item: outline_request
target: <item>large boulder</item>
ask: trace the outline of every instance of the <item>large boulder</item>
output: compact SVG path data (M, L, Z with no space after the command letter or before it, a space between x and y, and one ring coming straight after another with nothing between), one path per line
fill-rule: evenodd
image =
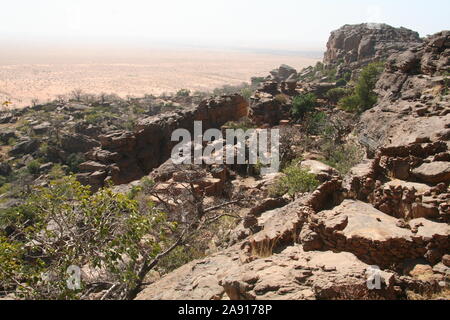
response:
M429 163L425 163L420 166L412 171L413 175L423 182L435 184L443 182L446 183L450 182L450 162L446 161L437 161Z
M31 139L23 141L22 141L16 144L8 153L12 156L17 156L25 154L30 154L36 151L39 147L39 141L35 139Z
M333 64L344 63L353 67L365 63L375 60L380 60L387 57L396 52L403 51L422 42L418 33L405 28L395 28L385 24L366 23L357 25L346 25L332 32L327 44L327 50L324 57L324 63L329 64Z
M68 133L61 136L61 149L68 153L84 153L95 147L101 146L99 142L93 139L81 134L71 134Z
M314 231L318 233L328 249L351 252L363 261L371 264L375 264L381 267L386 267L395 262L410 258L428 258L429 250L437 250L441 257L450 247L450 227L445 223L438 223L429 221L423 218L412 220L408 229L398 225L398 220L382 212L363 202L351 200L345 200L342 204L332 209L320 212L315 218Z
M297 75L297 71L293 67L283 64L277 69L271 71L270 73L272 77L273 80L277 82L282 82L288 80L289 78L296 77Z

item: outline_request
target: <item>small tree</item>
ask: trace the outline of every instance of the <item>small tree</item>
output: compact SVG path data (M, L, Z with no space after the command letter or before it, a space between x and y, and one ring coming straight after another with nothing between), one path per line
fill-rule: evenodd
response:
M305 115L313 110L317 104L317 100L316 96L312 93L308 93L308 94L301 95L294 97L293 101L292 102L292 116L295 118L299 119L303 119Z
M363 112L371 108L376 104L377 100L377 96L373 90L380 75L383 70L384 64L381 62L374 62L365 67L362 71L359 77L356 85L353 94L345 97L340 100L338 104L342 109L352 112Z
M294 199L297 193L310 192L314 191L319 185L319 182L314 174L310 173L306 169L300 168L294 165L292 165L283 170L284 176L280 178L270 190L270 194L273 196L281 196L287 194Z
M339 100L351 94L352 93L351 90L344 88L335 88L328 90L326 94L326 97L330 103L335 104L337 104Z
M173 226L167 223L163 213L149 206L148 211L139 211L137 202L121 194L115 194L107 187L92 195L88 187L81 186L74 178L68 177L51 183L50 187L36 189L22 206L16 208L7 222L15 231L8 236L0 234L0 289L13 291L20 296L31 299L73 299L82 298L91 292L101 291L103 287L109 290L102 297L127 298L139 286L143 278L143 270L147 271L148 267L161 251L160 241ZM81 278L81 287L73 289L67 286L68 270L72 266L94 271L93 279L88 280Z

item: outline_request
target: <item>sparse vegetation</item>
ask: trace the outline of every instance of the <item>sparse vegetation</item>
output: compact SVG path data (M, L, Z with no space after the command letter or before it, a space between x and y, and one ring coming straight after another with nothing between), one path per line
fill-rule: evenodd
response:
M335 105L343 98L350 95L353 92L349 89L345 88L335 88L328 90L328 92L326 94L326 99L327 97L328 101L334 105Z
M337 145L330 140L328 140L323 143L321 150L324 155L323 162L338 170L343 176L348 173L352 167L361 162L363 158L363 154L361 150L356 146L349 143L341 145Z
M0 282L3 290L15 288L17 294L25 298L66 299L77 299L103 281L104 277L113 283L117 290L111 293L117 298L124 297L137 286L140 272L144 265L149 263L162 250L159 241L172 227L166 223L164 214L156 210L142 212L138 210L137 203L120 194L114 194L107 187L92 195L87 187L83 187L73 178L67 178L52 183L49 188L37 188L22 205L14 209L7 224L13 225L19 237L0 237L0 267L1 271ZM93 282L82 282L79 290L70 290L67 286L68 268L73 265L97 270L99 274Z
M314 191L319 185L319 182L314 174L308 172L308 170L299 167L295 165L291 165L283 170L284 176L279 179L274 186L273 185L270 191L270 195L274 197L278 197L287 194L292 198L295 198L296 194L301 193Z
M297 119L303 119L306 114L312 111L313 111L317 104L317 99L315 95L311 93L307 93L309 94L305 94L294 97L294 98L292 102L292 116Z
M384 62L375 62L370 64L362 70L355 87L353 94L345 97L341 98L338 104L340 108L347 111L360 113L371 108L376 104L377 100L377 96L373 91L378 78L382 71L384 67Z

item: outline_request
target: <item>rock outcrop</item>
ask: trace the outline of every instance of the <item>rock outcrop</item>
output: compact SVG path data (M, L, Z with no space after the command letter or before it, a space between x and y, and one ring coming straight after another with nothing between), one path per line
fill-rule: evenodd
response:
M450 70L449 64L450 54L450 31L445 31L437 34L429 38L422 44L405 52L392 55L387 61L386 68L376 85L379 100L377 105L363 114L356 132L362 145L366 146L369 154L374 154L376 149L383 146L405 145L413 142L448 141L450 134L450 119L449 94L445 90L445 78L441 75Z
M413 46L421 43L422 41L418 33L405 28L395 28L385 24L369 23L355 25L346 25L331 33L327 46L327 50L324 57L324 64L334 64L343 63L349 69L355 69L374 60L382 60L397 52L401 52L406 50Z
M205 100L197 107L173 113L167 113L156 116L145 118L139 121L134 132L124 131L116 131L100 136L101 147L93 149L86 153L86 157L89 161L93 161L105 166L101 171L85 172L80 178L91 185L102 186L105 180L112 180L114 184L124 184L139 179L163 163L170 157L172 149L178 142L171 142L171 134L175 129L184 128L193 134L194 121L201 121L203 130L214 128L219 128L227 122L240 119L248 114L246 99L239 95L231 95ZM85 169L89 164L81 164ZM95 172L95 177L92 182L91 177Z
M388 58L386 68L377 84L378 104L363 114L352 136L367 150L367 158L341 179L333 170L314 161L305 161L303 165L322 175L324 183L311 194L306 194L284 206L274 199L263 200L243 220L236 230L231 246L204 259L191 262L147 287L138 295L138 299L390 299L406 298L410 291L419 294L437 292L446 286L449 274L450 230L449 150L450 144L450 109L447 80L441 75L449 71L449 32L442 32L422 41L415 32L402 28L398 29L383 25L364 25L346 26L332 33L324 62L329 64L340 63L350 70L356 70L371 61ZM288 105L292 96L306 88L297 84L295 93L289 93L281 83L273 79L262 84L253 98L250 115L258 125L276 125L285 117L283 106ZM368 273L373 272L373 265L378 266L381 286L374 291L368 287Z

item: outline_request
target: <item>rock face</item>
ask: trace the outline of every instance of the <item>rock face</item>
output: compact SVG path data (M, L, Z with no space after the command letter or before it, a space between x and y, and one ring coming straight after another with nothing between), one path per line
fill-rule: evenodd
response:
M271 76L270 75L271 80L273 80L277 82L283 82L288 80L289 79L295 79L297 76L297 72L294 68L284 64L277 69L275 69L270 72Z
M427 248L434 248L442 254L450 249L450 227L445 223L436 223L423 219L411 220L409 226L421 225L414 234L410 229L397 227L397 220L375 209L370 205L359 201L345 200L342 204L330 210L319 213L316 222L318 226L315 230L319 235L328 249L351 252L367 263L387 268L390 264L408 259L425 257L427 253ZM431 262L435 262L434 258Z
M379 98L377 106L367 111L362 115L361 120L356 132L362 145L366 146L370 154L374 153L377 148L384 146L405 145L411 143L441 140L448 141L449 137L450 114L449 95L444 92L445 81L441 74L450 70L449 63L450 50L449 31L439 33L429 38L421 45L406 52L394 54L388 60L385 69L375 87Z
M324 183L311 194L306 194L284 206L273 199L266 199L246 216L236 230L237 235L229 248L204 259L191 262L147 287L138 295L138 299L381 299L406 298L408 290L419 294L438 292L448 279L450 243L450 201L449 178L450 114L449 95L444 89L447 81L441 74L449 71L450 44L449 39L450 32L441 32L423 41L414 32L402 28L398 29L383 25L373 26L364 24L356 26L345 26L332 34L325 58L325 63L335 63L342 58L346 67L356 69L370 61L389 57L386 68L377 84L378 104L372 109L364 113L353 133L360 144L366 147L368 158L353 168L343 180L328 168L316 162L302 163L313 171L324 174ZM280 103L279 94L287 94L280 83L273 79L264 83L256 93L249 114L261 124L275 124L283 118L282 107L290 102ZM369 274L373 271L372 264L379 267L380 288L374 290L368 287Z
M395 52L404 51L413 45L420 44L421 40L418 33L404 28L396 28L383 24L376 24L367 23L356 25L346 25L337 30L332 32L327 45L327 50L324 57L324 63L329 64L335 64L342 62L349 67L353 69L374 60L378 60L386 58Z
M14 146L15 147L8 152L12 156L16 156L24 154L30 154L36 151L39 147L39 141L35 139L30 139L20 142Z
M116 184L124 184L139 179L164 162L170 157L172 149L178 142L171 142L171 134L175 129L184 128L193 133L194 121L201 121L203 129L218 128L229 121L238 120L248 114L248 105L245 99L239 95L230 95L203 101L199 106L174 113L168 113L157 116L142 119L138 124L134 132L116 131L100 136L101 147L93 149L86 153L86 158L107 167L98 173L95 181L96 185L102 186L104 180L97 181L98 177L111 180ZM90 181L90 175L88 171L83 177L84 181Z

